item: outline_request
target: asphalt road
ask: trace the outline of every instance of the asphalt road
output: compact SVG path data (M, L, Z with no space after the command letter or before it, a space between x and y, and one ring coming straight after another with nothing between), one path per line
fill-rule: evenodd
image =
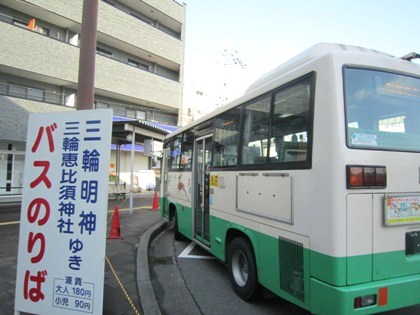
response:
M186 241L179 242L175 240L174 245L179 268L189 289L203 314L209 315L214 314L275 314L280 315L284 314L305 315L310 313L284 300L277 297L273 297L250 303L244 301L235 294L231 286L227 267L217 260L210 256L207 256L205 251L199 247Z
M161 234L151 245L151 268L154 281L154 288L162 314L195 314L214 315L222 314L237 315L250 314L305 315L310 313L280 298L272 296L253 303L245 302L235 294L230 284L228 270L226 266L211 256L205 251L189 241L177 241L173 239L173 231L171 227ZM382 313L384 315L420 315L420 304L413 307Z
M0 235L1 239L0 244L1 261L0 276L1 280L0 289L0 314L10 314L13 309L14 301L16 270L19 231L20 209L20 205L4 208L0 208Z

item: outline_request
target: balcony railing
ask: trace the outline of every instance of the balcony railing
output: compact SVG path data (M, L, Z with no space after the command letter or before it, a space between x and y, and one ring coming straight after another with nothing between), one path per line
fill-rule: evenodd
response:
M23 187L19 186L13 187L15 186L8 186L4 187L0 186L0 197L4 196L21 195Z
M35 88L8 84L4 83L0 83L0 95L5 95L20 98L43 102L52 104L61 105L74 106L74 93L70 94L64 94L49 92L42 89Z
M76 94L74 93L64 94L49 92L42 89L17 85L13 85L0 82L0 95L10 96L25 99L48 103L58 105L63 105L73 107L77 107ZM165 112L137 105L124 104L116 102L100 100L95 100L93 107L96 109L105 108L112 108L114 112L114 115L135 119L146 120L153 120L155 114L167 116L171 120L171 124L176 124L176 117L170 116Z

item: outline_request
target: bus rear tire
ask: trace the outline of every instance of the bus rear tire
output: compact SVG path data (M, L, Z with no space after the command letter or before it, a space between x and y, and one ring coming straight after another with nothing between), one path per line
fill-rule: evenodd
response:
M256 300L260 298L262 294L262 288L258 281L257 267L253 250L249 241L242 237L237 237L232 240L229 246L228 253L228 264L230 279L231 283L236 294L241 298L246 301Z
M175 213L173 226L174 234L174 239L177 240L184 240L185 238L185 236L179 232L178 223L178 219L176 211Z

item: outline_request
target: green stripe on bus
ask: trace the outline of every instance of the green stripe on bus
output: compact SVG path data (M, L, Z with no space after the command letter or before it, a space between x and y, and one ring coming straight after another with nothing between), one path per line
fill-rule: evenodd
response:
M404 251L393 251L395 252L380 253L373 255L373 280L381 280L385 279L398 277L409 274L420 274L420 255L407 256ZM420 297L419 302L420 304Z
M347 258L347 285L359 284L372 281L372 255L358 255L360 256L355 256Z

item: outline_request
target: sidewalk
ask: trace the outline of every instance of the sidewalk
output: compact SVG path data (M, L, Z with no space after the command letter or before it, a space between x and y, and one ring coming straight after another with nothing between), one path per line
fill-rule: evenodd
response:
M175 252L173 234L173 228L171 227L166 229L155 238L151 243L149 257L150 263L149 267L151 280L159 307L162 314L176 314L201 315L199 307L193 297L178 266Z
M137 195L134 199L133 212L129 212L129 200L122 201L109 199L108 213L107 236L111 228L114 205L119 205L120 226L123 239L106 239L106 254L105 269L103 314L113 315L126 314L160 314L158 309L153 309L153 301L155 301L153 290L148 295L147 288L152 286L147 282L149 277L147 256L148 244L154 236L153 232L158 233L164 225L165 221L161 220L159 211L151 210L153 194L145 194ZM14 314L14 303L18 237L19 223L0 227L0 248L1 252L0 261L0 314L5 315ZM12 210L20 212L19 206ZM139 289L146 293L139 294ZM141 279L139 283L137 277Z
M136 274L143 272L143 267L139 268L137 256L141 237L152 227L161 221L159 211L150 210L152 202L153 195L146 199L150 200L149 206L144 206L140 209L136 209L137 203L135 198L134 209L130 215L128 208L128 198L119 210L121 233L124 239L107 239L106 248L106 255L108 259L105 264L104 306L103 314L115 315L118 314L144 314L140 300ZM112 211L108 217L109 222L107 226L108 236L112 221ZM118 200L113 202L109 200L109 209L113 209L114 205L119 204ZM114 270L112 270L110 264Z

